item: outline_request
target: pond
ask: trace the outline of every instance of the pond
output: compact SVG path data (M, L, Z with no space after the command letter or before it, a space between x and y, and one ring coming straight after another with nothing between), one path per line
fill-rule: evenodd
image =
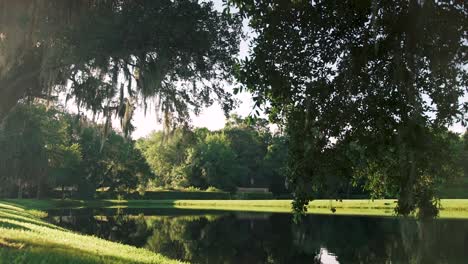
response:
M443 220L425 221L388 217L374 217L326 215L308 215L299 223L295 225L291 214L210 211L188 210L163 208L161 209L62 209L49 211L49 221L60 226L85 234L94 235L105 239L148 249L172 258L198 263L378 263L468 263L468 220Z

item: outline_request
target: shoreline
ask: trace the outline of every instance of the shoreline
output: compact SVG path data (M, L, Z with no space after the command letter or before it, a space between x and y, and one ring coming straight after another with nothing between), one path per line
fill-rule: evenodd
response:
M8 203L18 204L27 207L45 210L59 208L70 208L74 209L85 208L133 208L137 209L166 208L182 209L203 210L238 211L252 212L285 213L292 213L291 206L291 200L3 200ZM396 203L396 199L383 199L381 200L344 200L340 201L332 200L315 200L310 202L307 214L353 215L358 216L371 216L396 217L394 210ZM468 219L468 199L442 199L440 213L438 218L443 218ZM331 212L333 207L336 212Z

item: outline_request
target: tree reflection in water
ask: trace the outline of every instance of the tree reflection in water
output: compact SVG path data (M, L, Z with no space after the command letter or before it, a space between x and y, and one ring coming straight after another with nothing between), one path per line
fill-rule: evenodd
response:
M441 220L420 222L413 219L393 218L309 215L299 224L293 224L291 215L284 214L229 213L167 209L159 210L98 210L82 210L50 211L50 220L64 227L83 233L95 235L106 239L149 249L172 258L186 260L196 263L416 263L464 263L468 257L468 220Z

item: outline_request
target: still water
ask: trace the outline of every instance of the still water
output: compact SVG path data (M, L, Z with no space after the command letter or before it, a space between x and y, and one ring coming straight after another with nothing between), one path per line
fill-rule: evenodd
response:
M468 220L439 220L423 222L410 219L395 218L327 215L308 215L298 224L294 224L290 214L253 213L166 209L82 209L76 210L63 209L49 211L49 221L61 226L81 233L93 235L109 240L144 248L160 253L171 258L189 261L193 263L325 263L468 263Z

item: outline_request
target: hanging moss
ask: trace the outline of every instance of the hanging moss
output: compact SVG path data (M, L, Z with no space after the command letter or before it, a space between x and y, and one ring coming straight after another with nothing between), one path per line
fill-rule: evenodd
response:
M127 135L131 133L131 117L135 106L141 101L146 105L147 99L154 99L155 111L164 113L165 123L183 123L189 120L189 111L213 104L213 99L220 100L228 111L232 106L231 96L215 85L220 80L228 80L239 49L241 26L241 17L215 11L212 3L189 1L84 1L80 0L72 1L21 2L6 0L0 0L0 4L3 8L0 14L0 76L1 119L24 95L36 96L60 91L71 95L67 98L74 98L79 106L98 114L103 114L107 120L114 113L121 119L122 128ZM26 79L27 83L17 84L19 79ZM187 84L198 83L189 89ZM209 96L199 97L207 92ZM17 72L22 76L15 76Z

